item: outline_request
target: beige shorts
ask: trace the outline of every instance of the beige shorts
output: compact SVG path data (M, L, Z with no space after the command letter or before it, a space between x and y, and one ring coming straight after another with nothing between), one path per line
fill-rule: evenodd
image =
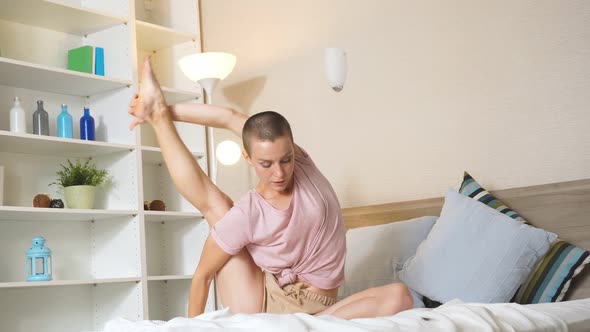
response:
M312 292L306 289L307 285L301 282L286 285L281 289L276 278L273 274L265 271L264 281L263 312L279 314L284 313L302 313L314 314L324 310L330 306L336 303L336 298L323 295Z

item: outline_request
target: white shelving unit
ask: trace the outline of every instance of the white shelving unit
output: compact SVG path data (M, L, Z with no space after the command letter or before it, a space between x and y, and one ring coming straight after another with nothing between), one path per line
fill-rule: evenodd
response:
M149 126L140 126L130 132L128 126L132 119L127 113L127 106L140 84L140 71L145 55L151 55L154 69L168 102L201 102L201 89L180 72L176 61L184 55L200 51L198 0L22 0L16 1L0 0L0 165L4 166L4 206L0 206L0 313L3 331L99 331L109 319L120 317L128 319L166 319L186 315L190 282L209 229L201 213L178 194L169 175L154 133ZM113 183L97 189L94 210L32 208L32 198L40 192L65 201L63 195L52 183L61 164L79 158L90 159L100 167L108 170ZM46 245L52 250L53 280L48 282L25 282L25 252L31 245L32 238L40 235L47 239ZM85 45L99 46L105 49L105 77L67 70L67 50ZM176 123L179 134L199 164L206 170L205 128L199 126ZM27 115L27 135L9 132L9 112L14 96L19 97ZM61 104L67 104L74 121L74 139L55 138L57 117ZM40 98L49 114L50 136L32 135L32 115ZM96 141L79 140L78 122L84 106L88 106L96 122ZM164 200L167 211L143 211L144 201ZM213 295L206 308L214 310Z

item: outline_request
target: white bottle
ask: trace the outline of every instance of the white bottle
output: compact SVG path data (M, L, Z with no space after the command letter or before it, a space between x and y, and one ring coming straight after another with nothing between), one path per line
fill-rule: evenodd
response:
M14 104L10 112L10 131L17 133L26 133L26 118L24 109L21 107L19 98L15 96L14 100Z

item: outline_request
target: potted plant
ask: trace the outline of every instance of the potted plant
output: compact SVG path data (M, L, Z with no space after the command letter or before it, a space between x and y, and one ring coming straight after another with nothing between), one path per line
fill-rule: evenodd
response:
M86 209L92 209L94 205L95 188L107 182L108 174L107 170L97 168L96 165L87 160L83 164L79 159L73 164L68 158L67 165L60 164L61 168L57 173L58 177L56 182L50 183L58 186L64 190L66 203L69 208Z

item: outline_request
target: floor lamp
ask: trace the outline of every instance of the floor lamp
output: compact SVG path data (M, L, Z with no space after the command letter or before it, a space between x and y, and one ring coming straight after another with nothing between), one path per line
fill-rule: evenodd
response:
M205 103L211 104L214 90L219 81L223 80L230 74L234 67L236 62L236 58L233 54L218 52L206 52L202 53L197 53L182 57L179 61L179 65L183 73L191 80L198 83L205 90ZM208 161L208 169L210 178L213 183L217 184L217 161L213 129L212 127L207 127Z

